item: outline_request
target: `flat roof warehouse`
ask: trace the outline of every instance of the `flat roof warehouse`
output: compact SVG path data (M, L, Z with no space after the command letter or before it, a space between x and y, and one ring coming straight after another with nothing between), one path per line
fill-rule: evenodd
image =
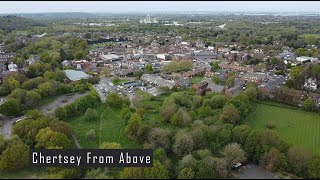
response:
M82 71L70 70L64 70L64 72L65 72L68 79L72 81L77 81L83 79L87 79L91 77L91 76Z

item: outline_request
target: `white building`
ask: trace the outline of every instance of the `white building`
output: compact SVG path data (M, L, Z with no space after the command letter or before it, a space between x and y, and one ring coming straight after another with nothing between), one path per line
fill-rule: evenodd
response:
M139 19L141 20L138 22L142 23L149 24L155 23L157 23L159 22L155 19L157 18L151 18L149 14L148 14L146 18Z
M301 62L309 61L309 59L312 63L313 62L318 60L318 58L309 57L303 56L299 57L296 58L297 61L303 63Z
M12 62L10 62L12 63L8 65L8 68L10 72L18 72L18 66Z

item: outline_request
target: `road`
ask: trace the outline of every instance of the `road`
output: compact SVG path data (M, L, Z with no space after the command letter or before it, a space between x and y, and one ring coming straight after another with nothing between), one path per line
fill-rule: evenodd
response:
M26 116L22 116L22 117L15 118L13 119L9 119L7 118L3 119L2 123L1 132L3 136L5 139L9 139L11 136L11 130L13 123L24 119L26 118Z
M50 103L47 105L42 107L41 110L43 113L47 115L53 112L56 108L65 106L66 105L71 103L80 97L85 95L89 93L90 92L87 92L83 93L76 93L70 96L71 95L63 95L58 97L54 102ZM16 122L23 120L27 117L25 116L20 116L22 117L13 118L15 119L5 117L4 119L3 117L2 123L1 132L4 138L6 139L10 138L12 133L11 132L13 123Z

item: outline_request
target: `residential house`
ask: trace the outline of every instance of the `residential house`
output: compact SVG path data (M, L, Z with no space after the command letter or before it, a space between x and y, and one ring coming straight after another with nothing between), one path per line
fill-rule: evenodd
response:
M239 85L236 85L230 88L225 90L225 95L230 96L235 96L241 92L242 90L243 92L243 87Z
M40 56L36 55L37 56L34 56L26 60L26 62L29 66L35 63L40 61Z
M243 80L248 81L252 81L258 83L262 82L266 80L267 80L267 74L265 73L260 73L258 72L254 73L248 72L246 73L242 76L242 78Z
M184 77L188 77L191 78L198 75L204 75L206 71L206 68L202 67L198 68L197 68L190 71L184 73Z
M90 62L86 60L74 60L72 61L71 61L70 65L74 67L79 70L84 69L91 69L92 65L91 62Z
M188 78L182 78L175 80L175 86L183 88L187 88L191 86L191 80Z
M8 66L9 71L12 72L18 72L18 67L16 63L15 65L12 61Z
M216 52L206 51L203 51L199 52L195 52L194 54L194 58L197 60L213 60L217 59L217 54Z
M16 53L12 52L8 53L0 53L0 64L5 64L12 60L16 55Z
M253 74L254 70L254 69L250 67L241 66L235 65L223 64L218 65L223 69L225 69L235 71L248 72L252 72Z
M168 88L172 89L174 85L175 87L175 83L174 81L166 80L157 75L149 74L143 74L140 79L143 81L147 82L148 83L154 84L158 86L165 87L170 87Z
M315 78L314 80L310 78L306 80L304 84L304 87L311 90L317 90L317 82Z

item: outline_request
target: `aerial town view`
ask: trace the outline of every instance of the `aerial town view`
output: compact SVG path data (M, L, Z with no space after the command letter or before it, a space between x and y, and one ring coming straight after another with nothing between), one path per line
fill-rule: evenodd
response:
M276 2L188 1L184 2L102 1L55 1L31 1L27 2L1 1L0 9L0 179L185 179L320 179L320 2ZM31 150L85 150L89 149L106 150L135 149L141 150L152 149L152 167L35 167L30 164Z

